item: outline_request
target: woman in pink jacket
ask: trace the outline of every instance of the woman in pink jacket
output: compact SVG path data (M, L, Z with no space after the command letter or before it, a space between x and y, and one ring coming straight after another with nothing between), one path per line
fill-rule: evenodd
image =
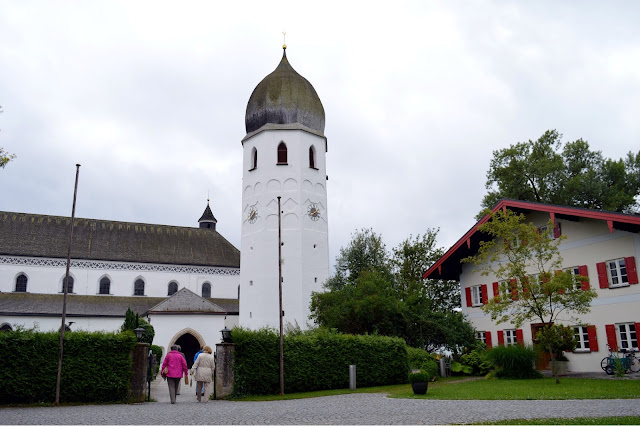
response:
M170 352L166 355L162 365L161 371L164 371L167 367L167 373L166 375L169 389L171 404L175 404L178 386L182 377L188 375L188 371L186 361L183 355L177 350L177 346L173 345Z

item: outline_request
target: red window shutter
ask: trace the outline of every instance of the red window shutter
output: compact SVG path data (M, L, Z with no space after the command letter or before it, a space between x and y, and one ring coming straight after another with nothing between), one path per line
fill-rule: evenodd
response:
M553 230L553 236L555 240L561 236L561 226L559 222L557 222L554 227Z
M590 350L592 352L596 352L599 350L596 331L596 327L593 325L588 325L587 328Z
M616 332L614 324L607 324L606 326L605 324L605 329L607 337L607 342L612 351L617 351L618 349Z
M498 330L497 333L498 339L498 343L500 346L504 346L504 334L503 330Z
M465 290L466 300L466 305L467 307L471 307L472 306L471 293L471 288L469 287L468 286Z
M587 265L583 265L579 266L579 275L588 278L588 270ZM581 282L582 290L589 290L590 288L590 284L588 279Z
M482 286L481 284L482 302L483 304L487 304L488 300L488 286L485 284L483 284Z
M511 289L512 300L517 300L519 299L517 287L517 280L515 279L510 279L510 283Z
M492 283L493 289L493 293L494 297L498 297L499 295L499 284L498 282L494 282Z
M609 284L606 266L605 262L601 262L596 264L600 288L609 288Z
M490 331L486 331L485 334L486 345L487 349L491 348L492 346L491 332Z
M516 329L516 340L517 344L522 345L520 346L524 345L523 333L522 329Z
M629 284L637 284L638 282L638 278L636 266L635 259L634 257L626 257L625 262Z

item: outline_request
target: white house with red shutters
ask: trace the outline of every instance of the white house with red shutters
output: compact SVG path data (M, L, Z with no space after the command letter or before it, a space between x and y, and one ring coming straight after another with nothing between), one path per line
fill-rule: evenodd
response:
M568 370L576 372L601 371L600 362L608 354L607 345L616 350L633 348L637 351L640 331L640 288L636 266L640 252L640 215L626 214L513 200L503 200L493 208L493 212L504 209L524 214L528 220L538 227L545 228L551 219L554 237L566 236L559 246L564 269L578 275L586 276L590 280L582 282L582 289L595 288L598 297L592 301L590 313L580 316L580 324L571 323L569 315L559 321L565 325L573 327L578 343L576 350L566 355L569 360ZM463 258L476 254L481 241L486 240L487 235L478 231L478 227L490 218L486 215L465 234L437 261L423 274L423 278L457 280L461 287L462 310L477 329L476 336L490 347L497 345L531 344L541 324L527 323L518 329L508 323L495 324L481 308L489 299L497 295L502 284L495 277L483 276L474 265L460 262ZM549 366L541 359L536 368L545 369Z

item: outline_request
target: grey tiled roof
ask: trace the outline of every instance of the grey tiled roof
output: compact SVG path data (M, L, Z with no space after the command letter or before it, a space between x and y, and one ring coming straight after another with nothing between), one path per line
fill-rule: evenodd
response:
M74 222L73 240L71 258L76 259L100 260L168 264L207 266L216 266L240 268L240 251L215 230L173 226L76 218ZM9 255L60 258L66 258L69 232L70 218L65 217L7 212L0 212L0 254Z
M149 309L149 311L153 313L184 312L209 312L213 313L218 312L222 312L223 308L210 301L199 296L186 288L183 288L170 297Z
M128 308L142 315L146 314L150 309L170 299L163 297L127 297L90 295L92 296L70 294L67 298L67 316L106 317L124 317ZM0 293L0 315L43 316L58 316L62 314L63 294L4 293ZM238 314L238 299L202 299L194 293L189 292L201 300L199 305L207 309L198 310L197 299L193 299L194 305L189 312L200 312L230 314ZM212 305L216 309L211 309Z

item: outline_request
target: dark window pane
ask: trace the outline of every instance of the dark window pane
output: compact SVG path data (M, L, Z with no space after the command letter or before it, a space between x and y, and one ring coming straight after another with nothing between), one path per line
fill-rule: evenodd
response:
M168 288L168 296L170 296L174 294L178 291L178 286L176 282L170 282Z
M69 276L68 279L67 289L67 293L73 293L74 280L72 276ZM67 278L63 279L63 290L62 290L64 293L64 287L65 283L67 283L66 279Z
M109 278L105 277L104 277L100 280L99 287L99 294L110 294L110 282Z
M313 146L309 148L309 167L311 168L315 168L315 154Z
M144 295L144 290L145 284L143 280L141 279L139 279L135 281L134 286L134 295L140 296Z
M277 156L278 164L287 164L287 148L284 142L281 142L278 146L277 152Z
M18 292L26 292L27 290L27 284L28 280L26 276L27 275L21 274L16 279L16 284L15 291Z
M202 297L210 298L211 296L211 285L208 283L204 283L202 286Z
M257 168L257 149L254 148L253 151L253 162L252 167L253 169Z

